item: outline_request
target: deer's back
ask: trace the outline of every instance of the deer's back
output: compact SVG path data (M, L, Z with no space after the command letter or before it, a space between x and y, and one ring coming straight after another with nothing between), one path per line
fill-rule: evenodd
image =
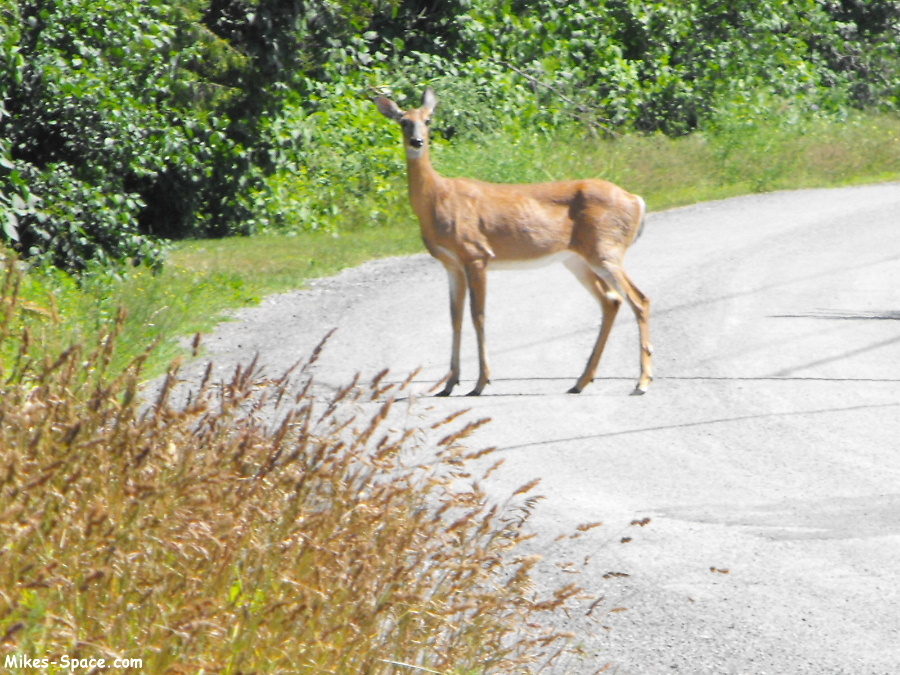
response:
M540 258L569 249L627 247L636 236L640 218L639 198L612 183L597 179L525 184L495 184L464 178L452 179L444 200L439 200L436 214L438 222L474 243L477 248L490 251L497 260L516 258Z

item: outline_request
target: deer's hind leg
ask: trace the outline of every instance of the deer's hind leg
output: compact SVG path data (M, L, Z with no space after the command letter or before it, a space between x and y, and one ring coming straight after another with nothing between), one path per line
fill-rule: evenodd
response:
M631 395L640 395L645 393L652 380L652 347L650 339L649 319L650 315L650 299L640 291L627 275L620 264L606 259L602 259L596 262L591 262L591 268L603 282L617 293L626 298L634 313L638 323L640 342L640 360L641 372L639 381Z
M614 321L622 302L621 296L612 289L591 267L582 257L578 256L564 262L565 265L582 284L599 302L602 312L602 321L598 337L582 374L568 393L579 393L593 381L601 357L612 328Z

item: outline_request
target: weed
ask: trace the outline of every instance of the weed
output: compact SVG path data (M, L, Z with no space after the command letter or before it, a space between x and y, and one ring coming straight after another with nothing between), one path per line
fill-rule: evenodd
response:
M215 385L208 370L200 385L187 387L175 362L151 398L142 397L140 385L147 351L118 371L111 368L125 319L122 312L89 349L75 344L52 356L29 353L30 338L14 340L18 350L0 363L0 636L9 654L60 659L139 659L146 673L391 673L398 662L434 672L531 672L566 648L563 634L540 626L541 618L566 606L580 591L570 584L544 597L534 596L530 575L536 560L519 552L534 501L526 488L505 506L490 505L477 480L464 479L471 461L486 452L468 452L462 444L485 420L467 422L457 415L422 427L407 424L406 385L384 384L384 373L365 385L356 382L322 399L308 372L319 351L282 377L267 377L256 364L238 368L230 379ZM9 264L3 284L0 346L17 327L19 272Z

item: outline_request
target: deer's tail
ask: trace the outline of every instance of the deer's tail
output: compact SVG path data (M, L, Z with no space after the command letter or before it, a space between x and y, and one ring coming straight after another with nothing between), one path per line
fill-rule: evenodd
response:
M646 204L643 198L636 195L638 201L639 207L639 224L637 233L635 237L635 242L640 237L643 231L645 222L646 212Z

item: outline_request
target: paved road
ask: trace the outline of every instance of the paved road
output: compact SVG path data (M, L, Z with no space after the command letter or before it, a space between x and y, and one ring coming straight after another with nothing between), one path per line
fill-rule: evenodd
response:
M636 324L623 307L595 383L579 396L564 394L581 371L596 334L599 312L592 299L562 267L490 275L486 327L494 379L480 399L424 399L438 413L466 406L495 420L476 438L483 446L497 444L508 463L491 485L499 497L537 476L546 500L535 521L545 542L581 523L602 520L607 525L580 539L546 547L549 559L573 559L584 569L579 582L606 598L591 617L572 616L571 627L580 633L590 656L568 672L582 674L608 663L621 675L734 673L748 675L895 675L900 672L900 183L875 186L756 195L653 214L627 262L630 276L652 298L656 380L645 397L629 397L638 375ZM206 339L207 348L220 364L246 359L258 350L276 372L295 361L331 327L339 327L316 373L319 381L343 385L357 370L371 374L386 366L401 374L422 365L421 392L447 369L450 337L445 276L438 263L421 256L372 263L298 293L270 298ZM470 323L465 324L462 392L478 374ZM653 520L643 529L628 524L646 516ZM609 571L628 572L629 577L602 578Z

